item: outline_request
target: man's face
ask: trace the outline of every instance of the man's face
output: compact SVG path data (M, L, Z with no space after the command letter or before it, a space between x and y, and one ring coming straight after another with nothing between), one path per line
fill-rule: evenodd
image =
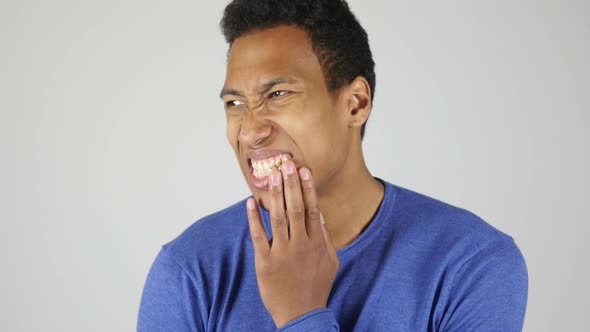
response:
M319 194L341 180L337 176L349 160L350 137L346 113L347 103L340 93L329 94L320 64L312 49L311 41L305 31L296 27L282 26L246 34L235 40L229 54L225 84L222 93L227 119L227 137L235 153L242 171L253 194L262 205L268 207L268 176L278 160L292 159L297 168L305 166L311 170Z

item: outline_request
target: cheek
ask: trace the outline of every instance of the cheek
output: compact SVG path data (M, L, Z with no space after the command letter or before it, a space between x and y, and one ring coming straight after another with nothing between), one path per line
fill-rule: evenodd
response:
M336 122L337 120L327 112L320 112L318 111L293 127L296 136L295 141L301 149L306 163L317 172L323 173L335 163L342 158L341 130Z
M227 121L226 132L226 137L231 146L235 149L237 148L238 135L239 127L239 122L234 119L229 119L229 117Z
M305 145L307 149L306 156L309 159L310 167L315 168L316 175L322 177L330 177L330 174L334 172L345 164L348 155L347 132L347 126L336 114L333 108L314 117L314 121L307 127L305 141Z

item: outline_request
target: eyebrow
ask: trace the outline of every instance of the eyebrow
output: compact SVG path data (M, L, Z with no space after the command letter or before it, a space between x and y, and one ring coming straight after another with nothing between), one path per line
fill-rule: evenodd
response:
M269 90L276 85L281 84L287 83L288 84L294 84L298 83L298 81L292 78L286 77L280 77L273 79L265 83L260 86L261 93L262 93ZM223 89L220 93L220 97L222 100L224 96L229 95L233 95L241 97L245 96L241 93L241 92L235 89Z

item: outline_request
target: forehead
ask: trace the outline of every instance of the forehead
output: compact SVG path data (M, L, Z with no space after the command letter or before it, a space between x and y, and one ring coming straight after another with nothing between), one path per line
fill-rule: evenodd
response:
M298 27L286 26L280 26L249 33L236 39L231 47L228 58L226 78L226 86L257 84L266 80L271 80L278 76L288 76L305 81L323 79L321 75L321 67L313 50L311 41L306 31Z

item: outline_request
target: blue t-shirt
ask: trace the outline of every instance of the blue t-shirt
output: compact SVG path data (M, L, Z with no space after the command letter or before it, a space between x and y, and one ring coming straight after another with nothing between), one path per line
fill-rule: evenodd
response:
M528 283L526 266L522 255L512 238L494 228L472 213L386 182L384 197L374 218L361 235L337 253L341 263L326 308L313 311L283 326L281 331L521 331L526 308ZM275 326L259 295L254 263L254 252L247 222L246 203L242 201L195 223L174 240L163 246L148 275L139 310L138 331L276 331ZM268 212L261 209L263 223L270 238L270 221Z

